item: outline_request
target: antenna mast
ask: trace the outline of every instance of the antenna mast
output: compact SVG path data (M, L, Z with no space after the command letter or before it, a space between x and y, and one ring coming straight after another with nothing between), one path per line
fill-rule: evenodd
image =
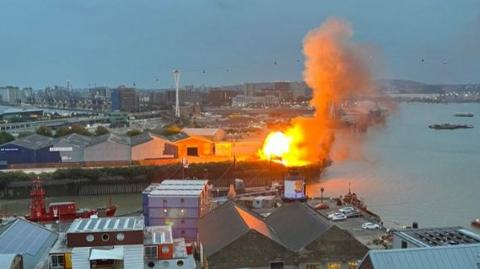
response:
M180 118L180 106L179 93L180 75L180 71L176 69L174 71L173 69L173 74L175 83L176 91L176 95L175 112L175 116L176 118Z

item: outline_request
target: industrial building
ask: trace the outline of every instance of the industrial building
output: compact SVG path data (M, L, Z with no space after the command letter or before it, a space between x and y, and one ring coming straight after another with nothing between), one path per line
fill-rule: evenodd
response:
M145 227L142 217L116 217L112 218L101 218L79 219L75 220L50 251L49 264L49 269L94 269L98 268L125 269L147 269L151 268L158 269L182 268L187 269L195 268L195 263L192 253L191 245L186 243L183 238L173 238L171 226L159 226Z
M0 224L0 264L1 268L21 268L26 269L43 268L47 263L48 251L56 242L58 234L38 224L20 218L16 218ZM8 263L9 267L6 266Z
M0 145L0 159L7 165L15 164L42 163L58 163L61 159L59 152L51 151L50 150L54 142L53 138L35 134L22 138Z
M59 152L60 156L61 162L84 162L85 160L84 151L86 146L90 144L93 138L77 134L74 133L57 139L53 143L49 150L51 152Z
M20 109L16 107L12 107L0 106L0 120L10 121L15 120L23 120L27 119L27 120L39 118L43 116L43 111L42 109L26 108Z
M478 269L480 262L480 244L469 244L465 245L452 245L430 248L415 248L401 249L379 250L371 250L362 261L358 268L361 269L450 269L454 268L471 269Z
M147 226L168 225L172 225L173 237L184 237L189 242L197 240L198 234L198 219L208 211L210 196L207 180L165 180L160 183L155 183L146 188L142 193L144 218Z
M144 133L130 138L131 142L131 159L135 161L136 160L149 160L154 159L177 158L178 156L178 150L176 145L175 145L166 138L149 132L144 132Z
M175 144L178 148L178 158L191 157L207 157L215 155L215 143L211 140L204 137L198 136L190 136L183 132L177 133L179 134L169 136L168 139Z
M104 135L93 138L89 144L85 146L84 155L85 161L92 162L100 162L123 161L131 161L131 157L130 138L110 133Z
M456 227L424 228L420 229L416 228L402 230L393 232L393 237L392 248L396 249L403 248L433 247L449 245L470 244L480 244L480 235L474 233L462 227L458 226Z
M106 268L119 269L124 268L141 269L144 267L143 256L143 232L144 226L142 218L134 217L118 217L114 218L102 218L76 219L70 226L65 234L50 251L50 258L49 260L51 269L85 269Z
M219 128L184 128L183 127L182 132L186 133L189 136L198 136L206 138L211 141L217 142L222 140L224 139L226 134L225 131Z
M356 269L359 261L368 253L368 248L357 240L353 235L331 223L305 203L295 202L276 209L266 218L229 200L201 218L199 222L199 243L203 253L201 259L204 265L210 268L338 268Z

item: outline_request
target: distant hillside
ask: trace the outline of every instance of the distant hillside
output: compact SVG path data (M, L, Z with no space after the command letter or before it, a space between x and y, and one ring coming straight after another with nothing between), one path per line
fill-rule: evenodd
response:
M379 88L386 92L395 93L414 93L425 94L442 93L452 91L480 91L480 84L428 84L420 82L407 80L391 79L393 80L379 80L377 81Z

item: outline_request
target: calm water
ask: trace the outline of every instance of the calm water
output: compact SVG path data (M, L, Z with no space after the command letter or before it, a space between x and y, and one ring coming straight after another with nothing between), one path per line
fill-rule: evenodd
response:
M320 186L325 187L325 196L344 195L348 190L348 183L351 182L352 189L364 199L370 209L380 214L386 224L408 225L417 220L422 226L443 225L461 225L469 227L472 219L480 217L479 197L480 185L480 104L412 104L402 103L383 128L378 128L369 132L362 151L362 158L352 161L337 163L330 168L319 184L308 188L310 194L319 195ZM434 130L427 128L428 124L445 122L474 124L475 129L441 130ZM476 115L472 118L460 118L452 116L456 112L471 112Z
M407 225L416 220L421 226L444 225L459 225L470 227L470 221L480 216L479 198L480 184L480 104L400 104L384 128L378 128L369 132L362 150L354 152L362 157L354 161L335 163L322 178L321 182L308 187L309 195L319 195L320 186L324 187L326 196L342 195L347 193L349 181L353 190L363 198L371 210L381 215L386 225ZM141 198L139 194L128 194L126 195L111 195L112 201L119 205L119 214L137 210L141 207ZM88 196L86 197L54 197L48 201L57 201L74 200L82 207L95 207L104 205L108 197ZM24 214L28 206L28 200L17 200L15 201L0 201L0 214L6 212ZM444 122L465 123L474 125L475 129L443 130L434 130L427 128L428 124ZM471 112L475 114L475 118L457 118L452 115L456 112Z

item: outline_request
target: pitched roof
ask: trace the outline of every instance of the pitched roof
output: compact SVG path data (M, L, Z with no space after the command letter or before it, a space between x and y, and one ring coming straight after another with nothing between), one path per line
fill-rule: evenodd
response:
M88 145L88 146L92 146L98 144L108 141L111 141L119 144L130 145L130 138L126 136L117 135L117 134L110 133L108 134L102 135L94 138L93 137L91 141Z
M77 145L81 146L85 146L91 143L92 139L92 137L81 135L74 133L71 134L63 137L61 137L55 141L55 143L62 142L69 144Z
M265 224L261 218L255 214L237 205L233 201L229 201L215 209L208 214L202 217L199 221L200 240L203 244L206 255L209 256L215 253L225 247L251 230L254 230L260 233L274 241L281 244L273 230Z
M43 249L46 243L51 243L52 245L58 236L56 233L40 225L17 217L16 219L1 227L0 232L0 253L5 254L24 254L26 253L32 256L36 256Z
M183 132L179 132L179 133L172 135L167 136L166 138L172 142L176 142L187 138L190 136L188 135L187 134Z
M37 134L33 134L4 144L12 144L26 148L27 148L35 150L50 146L54 143L55 139L53 138Z
M478 269L478 265L480 262L480 244L468 244L466 245L447 246L424 248L392 249L388 250L371 250L364 259L362 263L369 259L374 269L448 269L452 268L473 269Z
M216 135L217 131L218 132L222 130L218 128L183 128L182 131L183 132L191 136L195 135L202 136L212 136Z
M166 141L170 141L167 138L160 135L155 134L151 132L144 132L140 134L132 137L130 137L130 142L132 146L138 145L141 144L148 142L154 139L154 137L159 138Z
M265 220L268 225L277 233L281 241L290 249L294 251L299 251L315 240L325 232L333 225L330 222L320 215L306 203L294 202L296 203L286 204L272 212Z

